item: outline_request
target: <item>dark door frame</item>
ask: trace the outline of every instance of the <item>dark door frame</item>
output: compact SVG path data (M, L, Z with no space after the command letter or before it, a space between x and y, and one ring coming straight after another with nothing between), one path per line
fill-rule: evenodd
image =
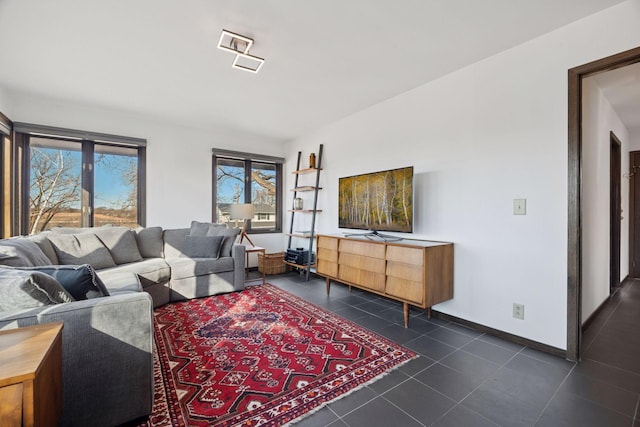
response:
M621 259L621 221L622 215L621 196L621 143L613 131L610 131L610 229L610 294L613 294L620 286L620 277L621 271L620 267Z
M640 155L640 151L631 151L629 154L629 176L630 180L629 187L629 210L628 214L629 218L629 278L636 278L640 277L638 273L638 267L635 263L635 258L636 252L635 247L636 225L636 212L635 205L637 188L635 183L636 177L636 172L638 168L635 163L636 156Z
M582 182L582 133L581 129L582 109L582 79L587 76L615 69L640 62L640 48L637 48L585 64L568 70L568 248L567 293L567 343L566 358L575 361L580 360L581 329L582 323L581 302L582 280L581 272L582 264L581 218Z

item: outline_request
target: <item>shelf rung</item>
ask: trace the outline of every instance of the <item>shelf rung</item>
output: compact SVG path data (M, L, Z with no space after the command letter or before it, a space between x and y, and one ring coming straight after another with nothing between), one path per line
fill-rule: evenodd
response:
M306 265L302 265L286 261L284 261L285 264L294 267L304 269L306 270L308 266L305 264ZM314 263L310 265L309 268L315 268L315 263Z
M302 186L304 187L299 187L291 189L290 191L297 192L313 191L322 189L321 187L307 186Z
M302 169L294 171L291 172L294 174L304 174L316 172L319 170L323 170L320 168L321 169L315 168L305 168L307 169Z

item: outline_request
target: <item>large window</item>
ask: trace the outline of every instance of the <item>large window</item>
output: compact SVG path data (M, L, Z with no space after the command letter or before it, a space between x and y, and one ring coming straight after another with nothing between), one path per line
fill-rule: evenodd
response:
M284 159L280 158L221 150L214 150L213 161L213 221L220 223L227 223L231 226L242 226L242 220L235 220L230 218L231 206L235 204L252 204L254 213L252 218L247 221L247 229L254 233L282 232L282 215L280 206L282 198L282 166Z
M82 138L74 137L79 131L68 131L55 129L55 135L45 135L39 126L35 132L21 134L26 155L23 156L24 182L22 186L22 233L34 234L58 226L71 227L113 225L133 227L144 224L144 168L145 150L144 141L121 137L84 133ZM29 126L16 124L20 128Z

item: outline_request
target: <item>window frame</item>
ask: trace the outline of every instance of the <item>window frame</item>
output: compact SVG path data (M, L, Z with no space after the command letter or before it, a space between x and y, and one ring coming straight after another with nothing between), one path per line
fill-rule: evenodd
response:
M1 167L0 184L0 238L7 238L13 235L13 222L12 217L13 209L12 196L13 180L12 154L13 146L13 123L7 116L0 112L0 163Z
M283 211L282 207L283 187L283 170L284 158L272 156L219 149L213 148L212 153L212 222L218 222L217 213L217 179L218 159L235 160L244 162L244 201L241 203L253 203L252 198L251 173L253 163L270 164L274 164L276 180L275 184L276 188L275 214L275 227L272 229L256 228L252 228L251 220L247 220L246 231L252 234L278 234L283 232Z
M21 165L19 189L20 200L17 204L19 209L19 227L21 234L29 234L30 230L30 176L31 170L30 160L31 138L39 138L66 141L80 144L82 162L81 167L81 227L90 227L94 225L94 204L95 192L94 183L95 145L107 145L137 149L137 226L146 227L146 140L107 134L21 123L14 123L15 140L20 142L20 155L17 163Z

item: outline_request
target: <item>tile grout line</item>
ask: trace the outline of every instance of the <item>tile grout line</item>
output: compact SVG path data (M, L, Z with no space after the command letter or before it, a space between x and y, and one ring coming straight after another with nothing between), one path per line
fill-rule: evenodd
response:
M574 364L574 365L566 375L562 382L559 384L557 388L540 412L536 420L536 424L539 422L542 416L562 387L577 365L578 364Z
M459 402L437 419L431 424L430 423L431 426L436 424L440 420L445 418L448 414L460 406L461 406L467 410L472 412L474 413L476 417L481 418L493 424L497 427L501 427L499 426L501 425L492 420L486 417L472 409L465 406L460 402Z
M587 360L593 363L596 363L600 365L604 366L608 368L612 368L623 373L630 374L636 377L640 377L639 373L623 368L600 361L595 359L585 358ZM580 374L592 378L616 387L621 388L628 391L634 392L634 391L626 389L622 387L611 384L604 380L599 379L586 374Z
M392 405L418 423L422 426L426 427L426 424L417 419L413 416L405 411L394 403L387 399L382 395L378 396L378 397L382 398L390 404Z
M622 302L622 300L619 300L613 308L607 317L602 324L597 330L593 338L586 348L582 349L581 353L584 354L593 344L599 336L602 331L604 328L609 322L611 318L616 311L618 309Z

